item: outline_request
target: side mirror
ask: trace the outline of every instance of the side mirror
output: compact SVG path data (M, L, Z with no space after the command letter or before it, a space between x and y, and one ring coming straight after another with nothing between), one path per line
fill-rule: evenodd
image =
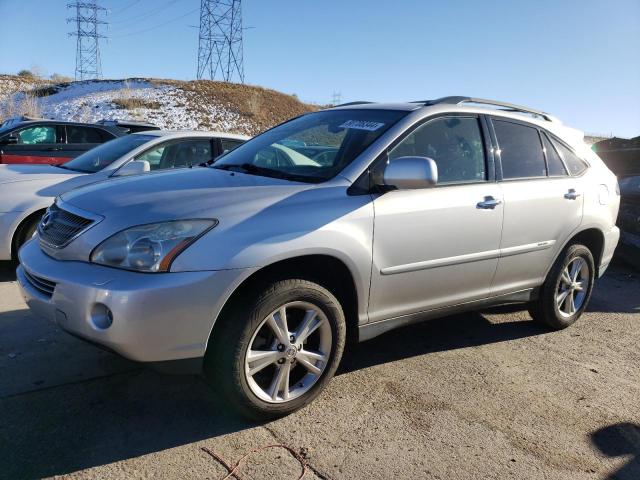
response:
M126 176L140 174L145 173L150 171L150 165L148 161L144 160L133 160L126 164L117 171L116 176Z
M13 145L18 144L18 139L17 135L11 134L9 134L9 135L0 140L0 144L7 145Z
M434 160L428 157L407 156L397 158L387 164L383 174L383 179L385 186L394 187L401 190L406 189L419 189L432 187L436 184L438 179L437 166Z

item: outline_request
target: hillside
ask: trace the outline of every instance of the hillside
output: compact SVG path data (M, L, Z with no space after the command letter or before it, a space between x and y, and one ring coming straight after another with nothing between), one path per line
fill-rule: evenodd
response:
M90 122L102 119L131 119L151 122L165 129L186 129L213 130L254 135L282 121L317 108L299 101L296 97L260 87L204 80L186 81L150 79L97 80L57 83L46 80L5 75L0 75L0 119L19 114L24 114L49 118Z

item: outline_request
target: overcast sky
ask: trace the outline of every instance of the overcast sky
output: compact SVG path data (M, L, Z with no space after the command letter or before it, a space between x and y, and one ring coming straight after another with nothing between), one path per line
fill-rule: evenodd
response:
M448 95L470 95L519 103L549 111L566 123L590 133L632 136L640 135L640 0L432 0L428 1L336 0L243 0L245 82L296 94L304 101L330 103L334 91L341 93L341 100L418 100ZM108 8L109 40L101 45L103 75L107 78L139 76L191 79L196 75L199 12L200 0L99 0L100 4ZM0 0L0 73L16 73L19 69L37 67L48 74L55 72L72 76L75 68L75 39L66 35L73 28L65 19L73 13L66 9L67 0Z

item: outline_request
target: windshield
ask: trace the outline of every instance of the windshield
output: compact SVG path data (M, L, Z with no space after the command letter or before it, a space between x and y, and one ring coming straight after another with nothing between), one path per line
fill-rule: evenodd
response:
M304 115L274 128L248 141L223 156L214 164L213 168L238 171L251 174L315 183L325 181L335 176L354 160L365 149L408 112L401 111L366 109L349 109L320 111Z
M9 119L0 124L0 134L10 129L20 122L18 120L14 119Z
M142 135L136 134L117 138L104 143L84 153L72 160L63 164L62 168L73 170L85 173L95 173L105 168L129 152L149 141L157 137L150 135Z

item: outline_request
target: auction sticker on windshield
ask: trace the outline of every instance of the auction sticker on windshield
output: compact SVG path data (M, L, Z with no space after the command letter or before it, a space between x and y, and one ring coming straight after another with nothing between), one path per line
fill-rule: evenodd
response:
M384 123L362 120L349 120L340 125L340 128L344 128L362 130L371 131L375 131L384 126Z

